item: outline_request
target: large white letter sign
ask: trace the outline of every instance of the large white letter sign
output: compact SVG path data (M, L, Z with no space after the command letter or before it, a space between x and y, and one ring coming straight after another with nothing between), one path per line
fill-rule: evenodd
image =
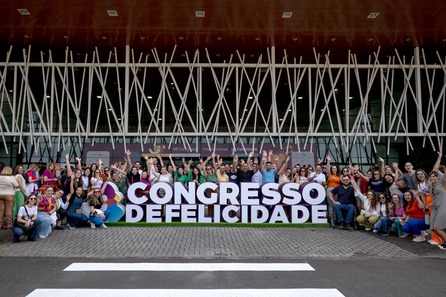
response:
M309 204L315 205L324 202L326 196L326 192L324 188L321 184L317 183L309 183L305 185L304 186L302 190L302 196L305 201ZM311 194L313 190L314 190L313 194L314 198L311 197Z
M259 205L258 192L259 194L259 185L258 183L254 183L244 182L246 183L241 183L240 187L241 197L241 205Z
M143 219L144 212L143 208L139 205L127 204L126 207L126 222L130 222L132 223L141 221L142 217ZM134 217L133 214L135 211L136 215Z
M230 182L223 182L219 184L220 190L220 203L218 204L224 205L226 204L239 205L239 203L237 199L237 197L239 193L239 188L237 184Z
M294 223L304 223L308 221L309 217L309 211L306 206L300 205L295 205L291 206L291 222ZM299 212L303 214L300 216L299 217Z
M318 183L309 183L299 184L290 182L281 184L273 183L266 183L259 187L258 183L247 182L238 184L231 182L222 182L218 184L205 182L197 187L196 183L190 182L187 187L177 181L173 187L167 183L160 182L153 185L150 190L150 195L139 197L138 191L146 188L146 184L139 182L131 185L128 192L129 202L126 212L126 222L137 222L145 218L147 222L164 222L169 223L175 220L187 223L218 223L222 222L235 223L303 223L311 221L313 223L326 223L325 189Z
M263 197L262 203L266 205L275 205L281 202L281 196L278 190L278 186L280 186L276 183L267 183L263 185L262 184L261 190Z
M313 205L312 208L312 223L327 223L327 218L324 216L326 216L327 206L325 205Z
M302 199L302 195L298 192L299 188L299 184L293 183L285 183L281 189L284 196L282 200L283 203L287 205L294 205L299 203Z
M150 197L152 201L156 204L166 204L171 200L173 195L173 191L172 187L168 184L163 182L159 182L152 185L152 186L150 190ZM164 195L165 196L161 197L158 195L161 189L162 190L164 191Z
M199 201L204 204L213 204L217 203L218 200L218 196L216 192L213 192L218 188L218 187L215 183L209 182L205 182L198 187L196 194ZM207 189L211 189L212 190L211 195L209 198L205 196L205 193Z
M271 217L269 221L270 225L272 223L280 222L285 223L289 223L289 221L286 215L286 213L281 205L276 205L278 206L275 206L271 215Z
M136 195L136 190L139 189L143 190L146 189L147 185L141 182L138 182L131 184L129 188L128 189L127 196L130 201L134 204L143 204L149 199L144 195L138 198Z
M151 223L161 223L162 221L162 212L163 206L161 205L155 205L151 204L153 205L147 205L146 208L146 222Z
M229 205L229 206L224 207L222 211L222 216L223 220L229 223L235 223L239 220L236 215L234 217L230 217L229 214L231 211L236 213L238 212L240 208L237 206L233 205Z
M195 204L195 192L196 184L193 182L189 182L187 189L183 184L179 182L175 182L174 187L174 204L182 204L182 199L183 197L187 204Z
M178 218L180 217L181 205L177 205L169 204L165 206L165 221L166 223L170 223L172 222L172 218Z
M269 214L269 210L264 206L261 205L257 206L251 206L251 223L264 223L268 220Z

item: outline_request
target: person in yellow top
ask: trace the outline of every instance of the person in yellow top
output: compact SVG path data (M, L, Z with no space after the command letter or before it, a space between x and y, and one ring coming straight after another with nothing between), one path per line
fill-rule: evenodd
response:
M341 182L341 178L339 169L337 165L332 165L330 164L331 158L328 154L326 157L327 162L326 166L327 186L327 197L329 197L329 194L335 187L340 186ZM333 206L333 202L329 199L327 199L328 218L329 218L331 226L334 227L334 220L333 215L334 211ZM334 198L335 202L337 200L337 196L335 194Z
M229 182L229 177L226 173L226 166L220 162L218 170L216 171L217 179L218 183L223 182Z

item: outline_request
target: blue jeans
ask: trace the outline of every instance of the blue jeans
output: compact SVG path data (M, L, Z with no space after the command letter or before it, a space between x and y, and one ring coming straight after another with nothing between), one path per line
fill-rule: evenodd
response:
M50 233L51 235L52 229L52 224L53 222L51 217L47 217L44 215L48 213L42 212L38 212L38 216L36 221L34 222L38 224L36 228L36 236L41 236L48 237Z
M342 212L343 210L347 210L347 215L345 219L345 222L350 225L353 220L353 218L355 211L355 205L351 204L336 204L335 203L334 208L337 218L338 223L340 223L344 222L344 218Z
M387 217L382 217L376 224L375 222L374 228L375 230L379 230L382 229L383 231L387 233L388 232L390 227L394 222L386 216Z
M423 218L417 219L411 218L402 226L402 230L406 233L410 233L414 234L418 236L421 235L421 230L425 230L428 228L426 224L425 223L425 219Z
M109 216L110 212L110 210L106 210L105 212L104 210L105 220L102 220L100 217L96 216L91 216L90 214L90 219L89 217L91 223L93 223L97 226L100 226L105 223L103 222L106 221L108 216Z
M30 233L25 233L25 230L19 227L15 226L13 226L12 230L14 235L14 239L18 239L17 240L23 235L27 235L28 237L28 239L32 239L36 237L37 231L37 226L38 228L37 221L34 222L35 228L31 230L33 231Z
M68 212L67 213L67 219L69 226L74 227L81 227L85 225L89 220L88 217L81 213L78 213L70 211Z

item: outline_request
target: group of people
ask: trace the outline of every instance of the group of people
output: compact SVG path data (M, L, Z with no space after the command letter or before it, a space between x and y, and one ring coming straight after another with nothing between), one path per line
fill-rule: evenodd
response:
M446 250L446 200L446 176L444 172L444 166L440 165L442 154L438 152L438 158L428 175L423 169L415 169L411 162L405 163L405 173L400 170L397 163L393 163L391 167L385 165L383 159L379 158L381 165L372 168L364 175L357 167L351 166L346 167L340 172L336 165L329 166L330 157L327 157L327 188L328 216L334 228L353 229L355 223L367 230L386 236L393 232L400 237L414 236L413 242L425 242L430 233L429 243Z
M19 242L23 235L30 241L34 241L38 238L47 238L54 229L63 230L62 222L66 219L68 228L73 229L84 226L89 222L91 228L108 228L105 224L108 215L102 195L106 183L97 181L99 170L95 171L96 175L92 177L83 175L82 170L78 168L74 171L69 162L69 156L66 155L66 167L62 174L56 177L55 163L49 162L41 174L38 164L31 164L25 172L23 165L19 165L13 170L10 166L0 165L0 228L12 229L13 233L13 242ZM88 210L84 211L82 206L86 203ZM93 170L93 166L87 170ZM83 186L86 181L87 187ZM80 163L80 158L77 158Z
M348 165L341 169L335 164L331 164L331 157L327 155L325 165L320 162L314 166L297 164L289 168L290 156L285 157L280 163L280 158L272 152L263 151L259 157L255 157L253 152L249 153L247 160L234 156L231 162L224 163L222 158L214 154L195 163L182 159L180 164L175 164L171 154L167 165L159 154L154 158L145 157L145 167L139 160L133 164L131 160L131 153L128 149L123 160L106 168L101 160L87 167L76 157L76 167L71 166L69 156L66 154L66 165L60 176L56 176L53 163L48 163L41 175L38 166L32 163L26 171L20 164L14 171L9 167L2 168L0 180L0 226L3 227L5 209L7 228L13 229L15 241L19 241L22 234L28 235L28 240L47 237L53 229L62 229L60 222L66 217L69 229L84 226L89 222L91 228L101 227L106 228L105 222L108 215L102 195L108 182L113 182L125 197L128 187L133 183L140 182L148 186L139 194L148 196L152 185L159 182L167 183L171 185L176 182L182 183L186 188L191 181L198 186L205 182L220 183L225 182L286 183L291 182L302 184L316 182L325 187L327 192L327 218L334 228L351 229L358 226L385 236L393 232L401 237L414 236L413 240L417 242L426 241L429 228L431 236L429 243L446 250L446 201L443 202L446 191L446 178L444 174L444 167L439 165L443 154L439 153L437 161L429 174L420 169L415 170L410 162L405 163L405 173L398 168L398 164L385 165L383 159L379 157L380 166L372 166L365 175L357 166ZM86 201L90 211L88 216L82 213L81 207ZM125 204L125 198L121 202Z

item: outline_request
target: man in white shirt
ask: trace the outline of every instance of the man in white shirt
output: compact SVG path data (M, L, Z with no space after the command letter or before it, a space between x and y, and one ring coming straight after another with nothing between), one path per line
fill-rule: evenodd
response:
M322 170L322 168L321 164L317 164L315 167L315 171L311 173L308 179L310 180L308 181L316 182L322 185L323 187L326 183L326 177Z

